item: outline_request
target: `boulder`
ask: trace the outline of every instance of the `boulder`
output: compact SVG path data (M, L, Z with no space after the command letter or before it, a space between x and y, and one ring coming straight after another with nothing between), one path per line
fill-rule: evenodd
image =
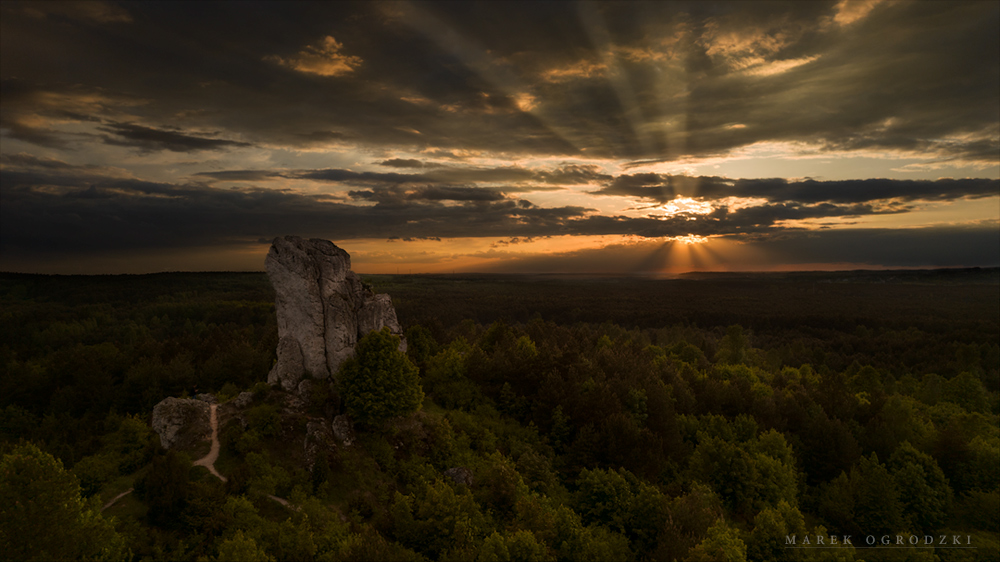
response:
M355 436L352 422L347 415L342 414L335 417L331 425L334 436L345 446L351 446L355 440Z
M162 446L168 449L175 446L187 448L211 437L210 406L206 401L195 399L183 399L170 397L163 400L154 407L152 417L152 428L159 435Z
M316 460L322 452L336 450L336 445L334 441L334 436L327 421L323 419L312 419L307 422L306 429L306 433L303 446L307 465L311 470Z
M240 408L245 408L252 403L253 399L253 394L248 391L242 392L233 399L232 403L235 407Z
M473 482L473 476L471 471L465 467L455 467L445 470L443 475L451 479L457 484L463 484L467 486L472 486Z
M324 379L336 374L342 362L353 356L357 341L371 331L387 327L401 338L400 350L405 351L405 344L395 312L388 295L377 295L363 285L357 275L351 270L350 254L326 240L287 236L274 239L264 263L270 280L274 287L279 340L276 363L269 374L268 383L292 392L306 373L317 379Z

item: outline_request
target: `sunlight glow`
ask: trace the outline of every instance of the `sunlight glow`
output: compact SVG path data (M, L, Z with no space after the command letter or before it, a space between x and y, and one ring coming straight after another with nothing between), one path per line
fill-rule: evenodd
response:
M714 209L710 203L693 199L689 197L678 197L656 208L664 213L661 218L668 218L681 213L698 214L710 214Z
M668 238L668 240L679 242L687 245L702 244L708 241L707 237L696 235L691 234L683 236L677 236Z

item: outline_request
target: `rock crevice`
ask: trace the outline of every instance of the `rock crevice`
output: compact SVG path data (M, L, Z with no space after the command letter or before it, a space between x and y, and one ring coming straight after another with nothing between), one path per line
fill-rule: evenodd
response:
M265 261L265 267L276 294L275 298L279 338L277 361L268 376L269 384L282 386L285 390L293 391L306 374L318 380L334 376L343 362L353 355L356 342L367 333L388 326L393 333L403 336L389 295L377 295L365 287L351 269L350 254L326 240L284 236L274 240ZM405 350L405 340L401 338L400 350Z

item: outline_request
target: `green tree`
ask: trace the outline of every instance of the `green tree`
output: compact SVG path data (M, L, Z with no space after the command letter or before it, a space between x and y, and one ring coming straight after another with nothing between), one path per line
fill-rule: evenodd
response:
M539 543L533 533L528 530L520 530L506 536L494 531L486 540L479 551L476 562L543 562L552 559L544 545Z
M745 363L748 358L749 343L748 338L741 325L732 325L727 328L726 334L719 343L718 350L715 357L716 361L729 364L736 364Z
M928 531L936 530L944 524L952 502L952 490L943 472L933 458L917 450L908 442L903 442L889 458L889 468L892 472L904 509L904 513L909 519L913 530Z
M179 524L179 516L186 506L190 486L189 475L191 464L189 457L171 450L164 455L155 456L145 475L136 482L136 495L148 504L150 521L160 526L175 526Z
M980 380L974 375L968 372L964 372L945 383L941 400L952 402L971 412L980 412L984 413L989 411L988 393Z
M491 509L496 517L507 518L513 515L513 511L518 498L528 492L527 488L512 462L500 452L494 452L486 458L486 466L477 473L473 487L475 498L481 506Z
M431 483L421 482L416 485L413 494L407 495L396 492L387 512L392 522L394 536L401 544L433 559L437 559L448 550L461 551L473 546L476 538L484 535L485 518L472 495L467 489L459 492L441 479Z
M660 490L641 481L626 470L583 469L580 474L575 502L576 509L587 524L600 524L629 537L635 550L647 552L655 548L660 533L668 521L667 503Z
M415 364L422 366L428 359L437 353L438 345L433 336L430 330L419 325L414 325L407 329L405 333L407 344L407 354Z
M218 562L274 562L275 559L266 553L256 542L253 538L238 530L233 537L226 540L220 545L219 550Z
M829 523L831 528L850 534L870 534L874 535L889 534L902 530L904 523L903 510L895 480L886 467L880 463L876 454L872 453L869 457L862 457L851 470L849 477L845 472L819 489L819 514Z
M435 355L427 359L423 383L428 392L438 404L450 409L461 408L469 409L482 400L482 395L477 385L466 377L466 371L464 355L468 347L464 340L458 340Z
M777 505L779 501L784 500L794 505L796 501L796 486L797 478L794 465L794 456L791 449L781 434L771 430L757 438L752 436L753 428L740 427L746 423L732 423L733 435L746 439L749 430L751 439L730 441L723 438L711 436L709 431L698 431L699 443L690 459L689 471L693 479L704 481L716 491L725 504L741 515L750 516L764 507Z
M70 559L126 560L131 557L123 538L117 534L111 522L101 517L96 505L88 505L83 501L79 484L75 476L64 469L60 460L30 444L16 446L0 460L0 542L4 558L18 561Z
M851 471L850 481L854 502L853 520L860 531L872 534L889 534L903 529L902 506L899 500L899 494L892 476L884 465L879 462L877 455L873 453L870 457L862 457Z
M738 530L729 527L720 519L708 531L705 539L689 552L687 560L691 562L745 562L747 558L747 548L744 542L740 539Z
M668 504L668 521L660 538L654 558L660 560L682 560L687 554L707 534L707 530L724 514L720 499L707 485L692 481L689 493L671 500Z
M371 332L359 341L356 350L356 356L344 363L338 376L338 384L348 413L357 424L376 427L393 417L409 414L419 409L424 398L420 383L418 370L404 353L398 351L399 340L387 327L378 332Z
M797 508L782 499L775 508L766 508L756 515L754 522L753 529L749 535L747 555L752 560L764 562L794 560L800 553L786 548L786 537L793 535L802 536L806 534L803 515Z

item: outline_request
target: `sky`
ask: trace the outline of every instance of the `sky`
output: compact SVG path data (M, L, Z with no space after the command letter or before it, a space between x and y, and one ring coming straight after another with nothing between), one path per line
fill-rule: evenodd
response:
M261 269L272 238L290 234L331 240L351 254L354 270L364 273L514 272L667 275L688 272L1000 266L1000 2L842 0L825 2L305 2L2 2L0 21L0 271L89 274Z

